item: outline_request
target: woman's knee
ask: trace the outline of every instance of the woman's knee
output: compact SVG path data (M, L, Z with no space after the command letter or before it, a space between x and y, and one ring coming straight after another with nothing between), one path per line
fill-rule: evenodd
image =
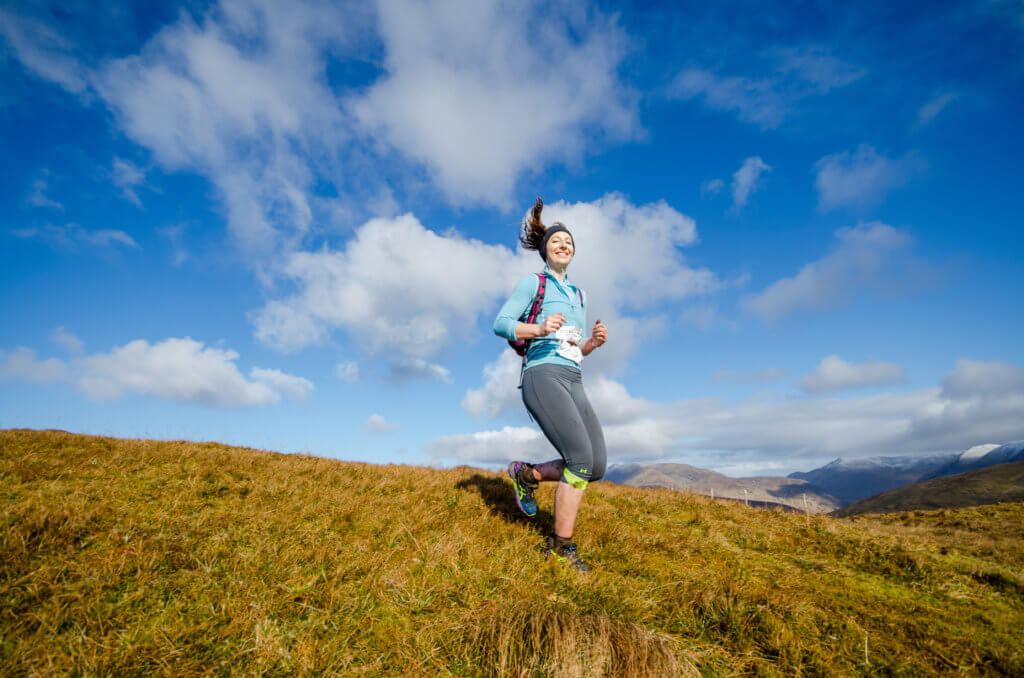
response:
M589 448L575 450L572 454L566 456L564 469L562 475L561 480L581 490L585 490L587 485L594 477L595 470L593 454ZM603 476L604 468L599 470Z

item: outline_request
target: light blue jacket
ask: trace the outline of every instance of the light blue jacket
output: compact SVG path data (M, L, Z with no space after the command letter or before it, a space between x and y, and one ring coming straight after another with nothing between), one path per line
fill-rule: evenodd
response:
M546 266L547 280L545 294L536 323L541 325L547 317L561 312L567 324L579 327L586 339L586 294L569 282L568 274L563 285ZM519 281L510 297L501 308L494 322L494 334L515 341L515 329L518 323L525 321L539 286L539 280L537 274L531 274ZM559 342L552 333L528 342L526 369L542 364L562 365L579 369L576 363L556 353Z

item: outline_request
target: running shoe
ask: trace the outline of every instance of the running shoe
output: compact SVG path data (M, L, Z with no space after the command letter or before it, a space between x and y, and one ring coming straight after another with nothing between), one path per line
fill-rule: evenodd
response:
M516 461L512 461L508 467L507 472L513 483L516 504L521 511L529 517L536 515L538 509L534 496L534 490L538 487L538 483L528 484L524 482L520 479L520 471L525 467L530 467L526 462Z
M563 545L560 549L556 549L554 545L554 537L548 537L546 546L544 550L544 555L554 557L557 562L578 572L583 573L589 573L592 569L578 556L576 544L572 542Z

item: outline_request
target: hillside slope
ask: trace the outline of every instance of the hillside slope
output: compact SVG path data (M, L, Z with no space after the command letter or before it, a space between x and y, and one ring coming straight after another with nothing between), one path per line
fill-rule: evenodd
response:
M374 466L201 443L121 440L54 432L0 431L0 664L8 675L100 675L575 676L933 674L1024 675L1023 506L965 510L973 530L952 542L949 530L917 526L905 535L892 518L843 520L756 509L668 491L595 483L581 512L579 543L596 571L585 577L545 563L536 549L551 524L552 486L541 489L539 516L532 522L516 513L506 477L469 468L442 471L404 466Z
M814 513L828 513L839 507L841 502L820 488L804 480L773 476L735 478L713 471L685 464L671 463L649 463L645 464L628 464L612 466L605 475L604 479L611 482L639 487L674 489L722 498L783 505Z
M1010 462L960 474L945 476L890 490L854 503L835 511L832 515L840 517L869 513L880 513L947 508L956 508L1008 502L1024 502L1024 462Z

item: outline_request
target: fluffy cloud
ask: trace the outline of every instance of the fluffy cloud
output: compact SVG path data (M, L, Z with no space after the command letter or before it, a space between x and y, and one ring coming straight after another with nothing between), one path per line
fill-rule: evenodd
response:
M487 463L499 463L514 458L550 458L556 454L540 432L532 428L507 426L497 431L486 431L462 435L451 435L439 437L426 446L425 451L434 459L446 459Z
M956 363L954 371L943 381L942 390L944 396L951 399L966 399L982 396L1001 396L1024 392L1024 368L1011 365L1000 361L986 362L960 358Z
M771 167L764 163L760 157L754 156L746 159L740 168L733 175L732 187L733 201L733 207L737 209L745 205L750 195L755 189L761 174L770 171Z
M560 6L532 1L518 3L386 0L379 3L379 29L385 45L387 74L354 103L354 111L365 128L427 167L452 202L505 204L518 176L545 164L582 153L595 133L613 139L629 138L637 126L632 94L619 82L616 71L624 53L626 37L613 20L590 10L572 11Z
M54 329L50 336L51 340L56 344L63 347L72 354L79 354L83 352L84 348L83 342L76 336L72 333L68 331L62 326Z
M878 361L870 361L860 364L852 364L845 361L835 354L823 359L812 374L803 377L800 381L800 386L806 391L812 393L829 393L857 387L885 385L899 383L905 380L905 371L899 365Z
M122 230L112 229L86 229L75 223L70 223L62 226L54 225L48 225L23 229L18 229L13 232L15 236L24 239L38 239L51 246L75 249L81 245L103 248L119 245L134 248L140 247L131 236Z
M314 387L311 381L304 378L284 373L276 369L260 368L253 368L248 375L252 380L266 384L275 391L297 401L304 401L312 391Z
M248 252L267 253L302 238L312 219L310 191L319 165L329 165L331 156L349 136L343 113L324 76L328 52L346 42L349 29L360 20L358 12L315 1L290 3L286 7L275 2L226 0L207 12L199 24L184 14L178 22L159 31L139 54L107 62L90 77L93 87L113 111L124 134L152 152L158 163L167 169L196 171L210 178L226 206L229 230Z
M80 373L77 379L78 387L91 398L112 399L128 393L148 395L184 402L193 402L205 405L223 407L256 406L278 403L282 395L303 400L313 387L310 381L272 369L254 368L247 380L239 371L235 362L239 356L235 351L209 347L189 338L171 338L152 345L144 340L135 340L108 353L95 354L76 360L75 364Z
M436 381L443 383L451 383L450 371L442 366L427 361L420 358L410 358L395 361L390 364L390 376L393 381L400 383L422 379Z
M872 206L881 202L889 191L905 185L924 163L915 153L909 153L900 158L890 158L880 154L872 146L860 145L854 153L847 151L822 157L815 165L819 208L823 210L852 206Z
M389 433L397 431L401 429L401 425L394 422L389 422L384 416L377 414L372 414L364 425L364 430L373 433Z
M25 347L20 347L11 352L0 351L0 380L24 380L39 383L47 383L63 380L67 374L67 366L63 361L53 358L41 361L37 360L35 351Z
M611 459L615 462L674 459L709 468L746 468L748 472L778 468L780 462L802 466L821 463L831 458L962 450L984 441L1024 439L1024 368L998 363L959 361L943 387L854 398L771 398L763 396L732 402L706 397L663 403L632 397L621 383L603 377L587 380L588 396L603 425ZM550 452L536 429L508 427L498 430L448 436L433 441L426 448L433 456L494 464L518 455L533 459L545 458Z
M771 75L761 78L719 74L713 70L691 67L680 72L668 87L669 97L681 99L701 99L707 107L716 110L734 112L741 120L758 125L763 129L773 129L779 126L799 101L811 96L822 95L833 89L847 86L863 76L866 72L834 57L820 45L769 50L763 55L771 67Z
M462 403L463 410L476 417L496 417L504 411L514 409L521 401L518 386L523 359L511 350L504 350L496 360L486 365L483 370L484 384L481 388L467 390Z
M528 269L524 258L518 258L507 248L468 239L453 231L440 235L423 227L412 214L390 219L374 219L359 228L341 251L324 250L292 254L283 271L298 282L301 292L288 299L273 301L253 316L258 338L281 349L293 349L321 341L335 328L343 328L368 351L392 350L403 356L423 357L436 352L456 336L466 337L475 324L476 317L484 308L491 308Z
M441 234L428 230L411 214L389 219L374 219L359 227L344 249L292 254L283 271L297 282L297 294L270 302L252 316L259 339L282 349L294 349L325 340L335 328L343 329L368 352L387 351L397 357L424 359L440 351L453 340L472 336L478 317L486 312L488 321L520 277L541 268L537 253L512 250L466 238L453 229ZM559 219L573 229L579 259L570 267L570 278L587 291L589 322L602 318L615 338L592 357L609 367L619 363L632 349L639 334L657 333L664 321L659 317L625 318L625 311L644 311L661 302L681 299L713 290L719 283L712 272L688 267L676 248L696 242L695 222L662 202L635 207L619 195L610 195L591 203L553 203L545 207L543 218L548 223Z
M899 253L909 248L911 240L908 235L880 222L871 222L835 231L840 244L835 251L819 260L806 265L793 277L780 279L761 292L743 299L742 305L745 310L768 322L773 322L801 309L824 309L840 305L853 293L878 284L884 273L884 268Z

